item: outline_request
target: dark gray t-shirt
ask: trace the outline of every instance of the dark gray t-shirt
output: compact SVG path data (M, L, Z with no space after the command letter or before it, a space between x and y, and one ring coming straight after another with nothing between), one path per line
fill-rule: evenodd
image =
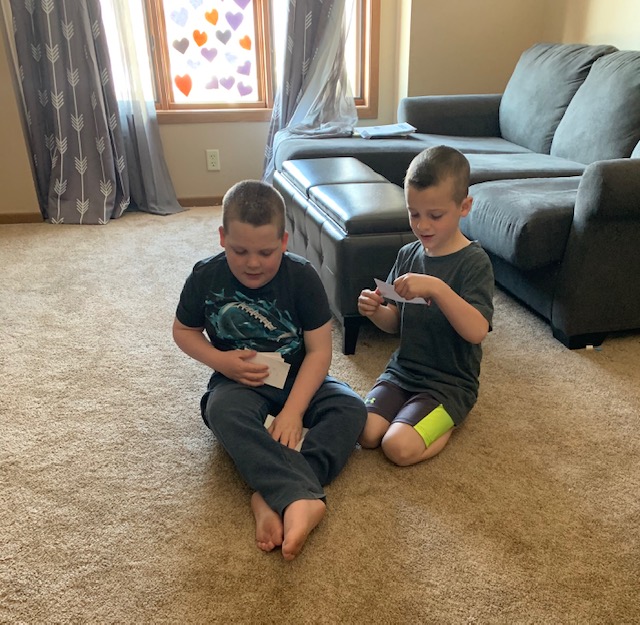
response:
M305 356L304 331L316 330L332 318L326 293L319 276L308 260L294 254L284 253L278 272L270 282L260 288L252 289L241 284L230 271L224 251L216 256L198 262L185 282L175 316L181 323L190 327L204 327L212 344L220 350L250 349L263 352L279 352L285 361L291 365L288 382L293 380Z
M429 306L398 303L401 327L400 346L394 353L379 379L392 382L406 390L414 392L427 392L442 404L457 425L463 421L477 400L482 348L465 340L456 332L434 301ZM490 260L477 241L448 256L428 257L420 242L416 241L404 246L400 251L387 280L390 284L398 277L409 272L435 276L447 283L456 293L473 306L486 318L491 328L493 313L494 276Z

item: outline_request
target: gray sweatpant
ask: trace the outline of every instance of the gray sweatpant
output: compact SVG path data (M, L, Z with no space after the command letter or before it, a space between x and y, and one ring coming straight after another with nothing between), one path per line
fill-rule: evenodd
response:
M264 426L266 415L279 413L287 397L287 391L270 386L250 387L235 382L219 374L213 374L209 384L209 389L202 399L201 406L204 420L231 457L241 475L250 488L259 492L270 507L281 515L289 504L300 499L324 499L325 495L322 487L332 481L344 467L364 426L367 416L363 400L346 384L328 376L314 396L303 418L303 426L309 429L299 453L274 440Z

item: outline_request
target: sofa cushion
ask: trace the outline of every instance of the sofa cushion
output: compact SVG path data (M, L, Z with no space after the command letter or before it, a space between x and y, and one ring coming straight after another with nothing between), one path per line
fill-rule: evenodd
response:
M606 54L614 52L617 48L607 45L551 44L540 43L533 46L522 54L507 84L500 104L499 117L501 133L505 139L528 148L535 152L548 154L557 127L574 95L585 80L594 61Z
M562 259L573 218L573 214L580 177L541 179L484 182L470 187L470 194L473 198L472 208L469 214L461 220L460 228L467 238L479 241L483 248L523 271L545 267Z
M500 154L525 153L531 152L528 148L512 143L500 137L486 137L464 136L431 134L415 133L414 136L420 140L424 148L442 145L446 145L454 148L466 154L475 153Z
M587 78L574 97L558 127L552 143L551 154L587 164L600 160L629 157L640 138L640 51L618 51L598 59L593 65Z
M582 174L585 168L584 164L544 154L532 153L525 153L521 154L466 154L471 169L470 176L472 184L493 180L507 179L538 178L547 178L567 176L577 176Z

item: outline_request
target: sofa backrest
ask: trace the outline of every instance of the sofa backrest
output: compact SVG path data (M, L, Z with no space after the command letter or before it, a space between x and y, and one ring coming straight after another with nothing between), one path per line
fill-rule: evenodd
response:
M629 157L640 139L640 51L618 51L599 59L594 63L586 79L569 105L558 127L552 143L551 154L586 164L601 160Z
M502 137L512 142L539 153L549 153L556 129L573 97L585 80L594 62L601 57L617 50L614 46L604 45L564 44L538 43L523 52L506 87L500 104L499 119Z

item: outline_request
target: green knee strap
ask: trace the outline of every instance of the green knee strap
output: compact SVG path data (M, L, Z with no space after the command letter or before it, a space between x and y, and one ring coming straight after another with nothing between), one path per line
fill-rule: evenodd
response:
M424 441L427 447L456 425L455 424L445 409L442 403L413 427L420 435Z

